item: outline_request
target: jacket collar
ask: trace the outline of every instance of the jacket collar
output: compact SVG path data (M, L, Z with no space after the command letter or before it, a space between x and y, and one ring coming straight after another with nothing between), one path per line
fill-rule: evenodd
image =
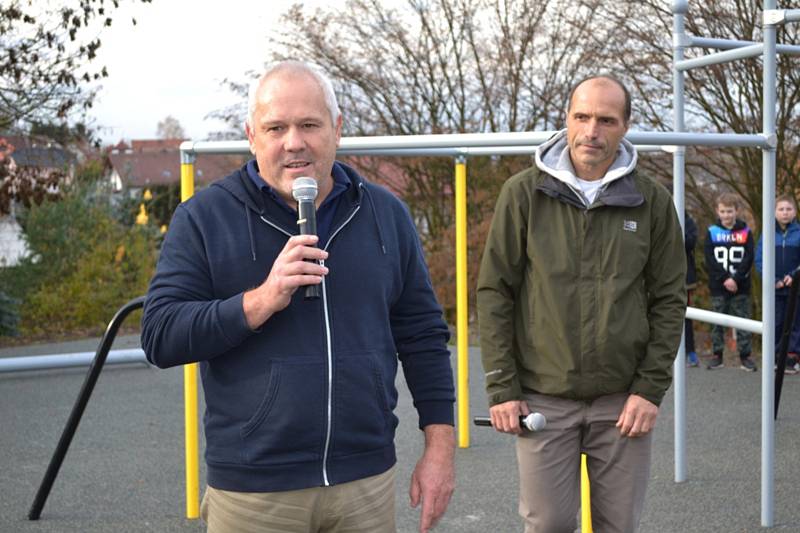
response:
M542 172L543 178L536 189L553 198L582 209L588 209L603 206L628 207L638 207L644 203L644 197L636 186L635 179L636 171L634 170L629 173L610 182L600 191L592 206L587 207L568 184L547 173Z

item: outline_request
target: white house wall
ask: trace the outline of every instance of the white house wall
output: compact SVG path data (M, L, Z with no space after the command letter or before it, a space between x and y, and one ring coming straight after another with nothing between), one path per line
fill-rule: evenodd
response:
M8 215L0 217L0 267L15 266L20 260L28 255L29 251L26 243L24 239L21 227L11 215Z

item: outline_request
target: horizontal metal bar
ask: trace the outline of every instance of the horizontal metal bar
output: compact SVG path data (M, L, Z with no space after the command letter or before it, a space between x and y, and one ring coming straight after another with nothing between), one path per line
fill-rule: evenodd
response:
M557 132L542 132L490 133L391 136L353 137L342 138L338 152L341 155L393 155L404 156L445 155L449 156L466 155L513 155L530 153ZM634 144L666 147L677 146L747 146L762 148L774 148L777 139L759 134L702 133L680 132L642 132L632 131L625 137ZM187 141L181 144L181 152L212 154L250 153L248 141Z
M690 46L706 48L712 48L724 50L730 50L760 44L753 41L744 41L724 39L696 37L689 37ZM777 44L776 49L778 53L790 55L800 55L800 46L794 45Z
M337 154L343 156L431 156L453 157L466 156L500 156L533 155L539 146L533 146L507 147L484 147L462 148L429 148L407 149L361 149L339 148ZM646 152L671 152L675 151L675 146L641 145L636 145L637 151L641 153Z
M675 67L678 71L682 71L712 65L763 55L764 44L755 44L753 45L739 47L729 50L710 54L699 57L676 62Z
M527 155L532 155L537 150L537 145L532 145L523 147L485 147L463 148L454 147L446 148L398 148L376 149L353 149L340 147L337 151L337 155L346 156L393 156L406 157L435 156L448 157L479 156L504 155L502 156Z
M64 368L90 366L96 354L95 352L79 352L77 353L31 356L0 358L0 374L5 373L35 370L44 370ZM142 349L110 350L105 364L145 363L149 364Z
M543 144L557 132L551 131L543 132L510 132L420 135L352 137L341 139L340 148L361 149L394 148L457 148L529 146Z
M680 132L629 132L625 137L635 145L643 145L647 144L665 146L673 145L682 146L726 146L772 148L777 144L777 139L759 134L702 133Z
M761 335L763 331L763 327L762 322L709 311L692 307L687 307L686 314L686 318L718 325L725 327L730 327Z
M796 22L800 21L800 9L792 9L790 10L785 10L785 20L788 22Z
M250 148L247 140L242 140L238 141L185 141L180 144L180 151L183 153L208 154L250 154Z

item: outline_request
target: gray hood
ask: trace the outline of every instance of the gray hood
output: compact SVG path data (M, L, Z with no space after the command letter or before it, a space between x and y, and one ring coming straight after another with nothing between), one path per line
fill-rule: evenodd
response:
M582 193L570 158L566 135L566 129L560 131L543 144L539 146L535 153L535 161L538 168L569 186L581 198L585 200ZM636 149L630 142L623 138L618 149L616 158L602 179L603 189L609 183L631 173L635 168L638 158Z

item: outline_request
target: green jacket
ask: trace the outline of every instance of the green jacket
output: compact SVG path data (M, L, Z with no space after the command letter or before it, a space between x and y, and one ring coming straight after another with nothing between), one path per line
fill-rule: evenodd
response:
M685 279L686 261L681 228L668 191L653 180L631 172L608 183L588 209L570 185L532 167L508 179L500 193L481 264L477 296L482 355L489 405L521 399L523 392L534 392L578 400L591 400L602 395L628 391L659 405L672 380L671 367L680 342L686 304Z

